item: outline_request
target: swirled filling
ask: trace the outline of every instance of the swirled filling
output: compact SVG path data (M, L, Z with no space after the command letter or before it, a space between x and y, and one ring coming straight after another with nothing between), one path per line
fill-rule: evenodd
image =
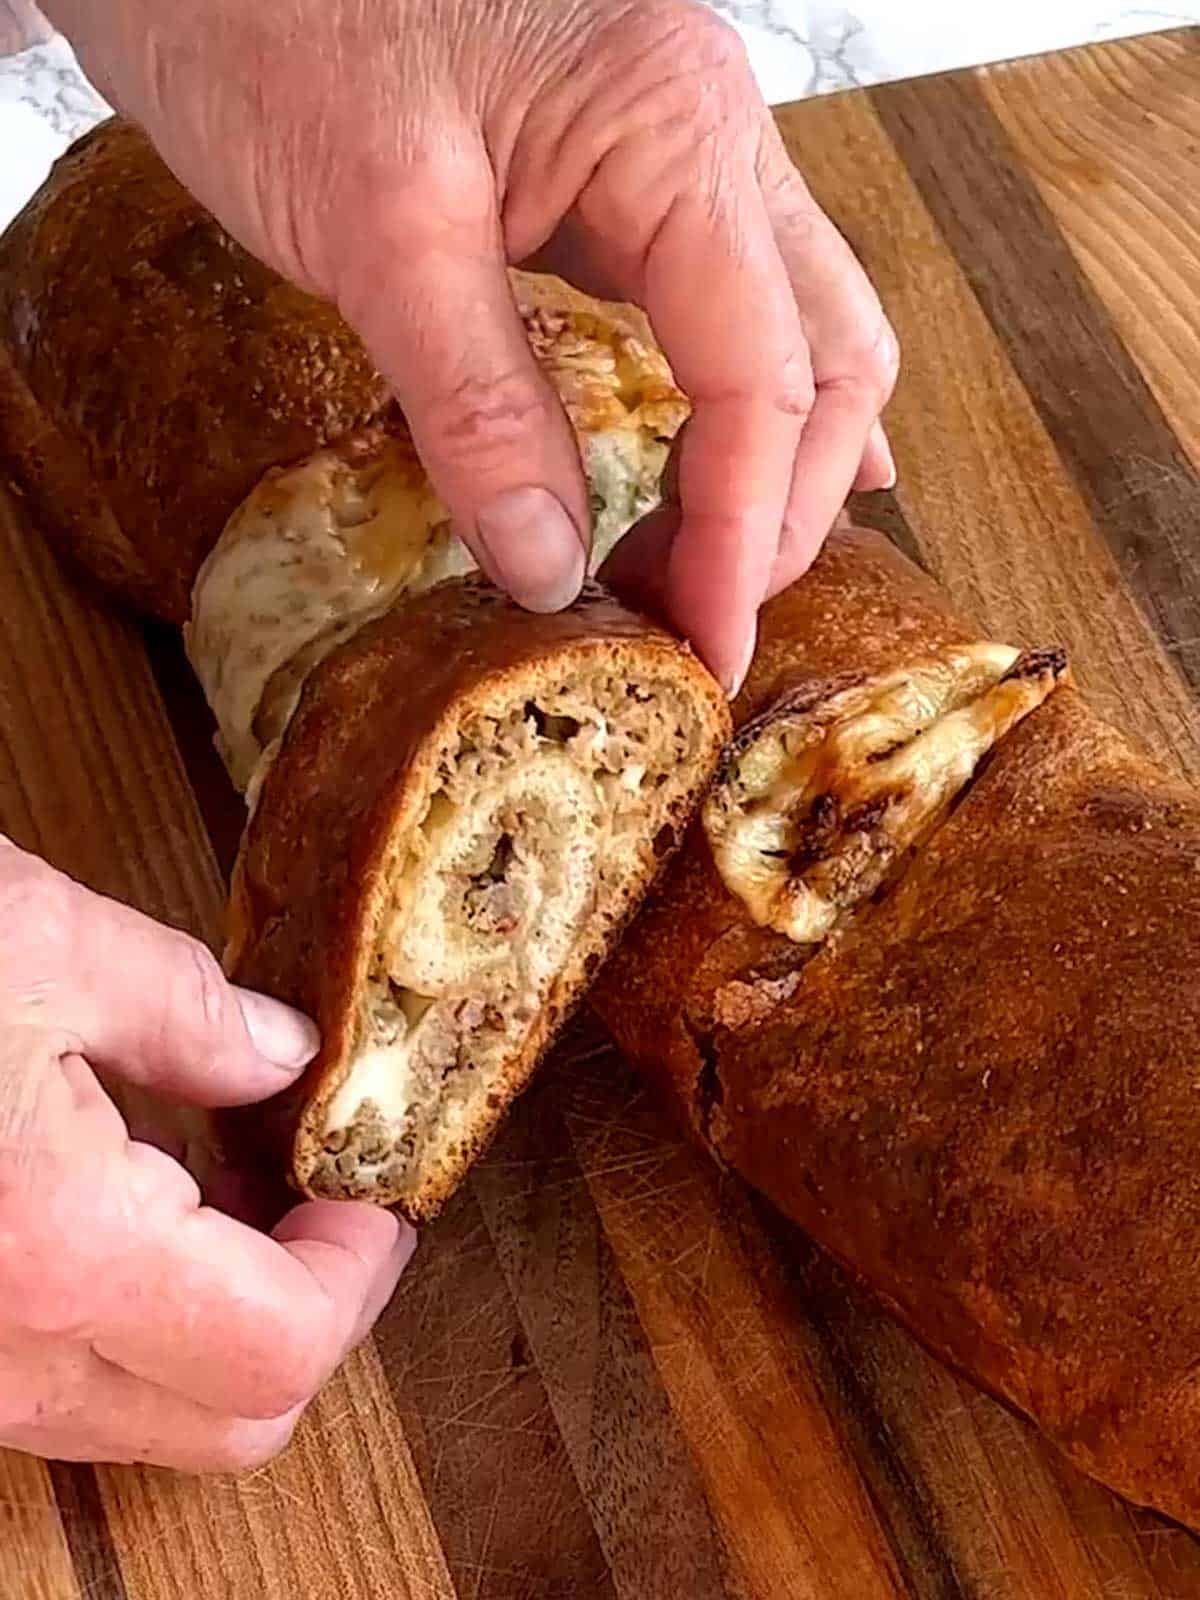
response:
M503 1081L505 1067L555 1000L577 948L624 913L623 885L640 856L654 853L658 828L667 828L694 769L697 729L679 691L666 683L634 686L600 673L463 726L454 750L446 752L425 817L395 875L358 1020L355 1046L344 1080L328 1103L322 1153L310 1183L314 1192L368 1195L382 1190L403 1200L417 1174L451 1155L468 1132L480 1094Z

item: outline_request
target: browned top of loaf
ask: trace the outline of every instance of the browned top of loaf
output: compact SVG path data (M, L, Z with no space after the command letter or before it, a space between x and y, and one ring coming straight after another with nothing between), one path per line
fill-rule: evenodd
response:
M743 690L734 707L738 726L784 690L803 680L843 675L849 670L866 678L914 662L947 646L981 638L979 631L971 629L931 579L898 551L884 535L869 529L838 528L830 535L810 572L767 604L760 613L758 646Z
M284 1120L334 1072L350 1047L354 1005L365 975L375 925L388 891L389 849L411 817L407 812L438 753L440 728L468 719L484 691L507 689L530 696L578 671L583 652L592 669L610 663L616 677L639 681L658 673L674 679L688 695L709 735L712 761L728 731L728 710L719 688L685 645L620 605L593 583L571 609L551 616L526 613L480 578L472 576L404 601L355 636L314 670L266 780L243 843L231 897L231 968L236 979L296 1004L317 1020L324 1040L321 1053L278 1113Z
M804 967L794 993L759 1029L729 1034L721 1045L722 1102L710 1130L720 1152L887 1297L925 1340L1029 1412L1083 1464L1120 1490L1196 1524L1200 1519L1200 1011L1200 796L1160 775L1090 712L1073 689L1062 689L1007 738L959 808L916 859L897 889Z
M293 287L237 245L175 179L138 128L113 119L77 143L55 166L53 175L0 239L0 339L10 359L0 362L0 386L24 382L24 419L12 395L0 398L0 460L28 488L37 510L65 536L76 557L131 598L178 622L186 618L194 574L229 516L267 468L300 457L382 412L387 389L335 308ZM89 549L88 526L97 527L96 486L127 545L109 528L103 548ZM31 426L29 398L41 411L40 426Z
M606 972L595 997L620 1044L670 1091L707 1145L855 1270L932 1348L1035 1418L1079 1464L1130 1496L1200 1526L1200 930L1200 795L1157 771L1065 686L1001 742L946 823L914 857L895 889L862 909L817 953L752 927L744 908L723 889L699 826ZM918 657L942 627L937 617L888 637L887 602L877 589L897 563L906 587L923 581L865 537L836 537L809 577L764 616L764 653L739 710L757 710L755 689L806 669L887 668Z

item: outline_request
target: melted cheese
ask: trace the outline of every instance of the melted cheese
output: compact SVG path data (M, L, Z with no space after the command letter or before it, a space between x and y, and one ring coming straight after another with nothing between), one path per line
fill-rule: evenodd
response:
M309 671L321 654L310 647L324 638L332 645L404 594L425 588L473 565L466 550L451 534L445 510L434 496L406 441L377 432L359 439L357 451L324 449L295 467L269 472L233 516L200 572L193 592L193 619L186 633L187 650L219 725L222 751L237 786L245 790L263 751L255 720L271 678L304 651L310 651Z
M401 598L473 569L472 556L451 531L447 512L434 493L408 436L376 425L289 467L268 472L230 519L193 586L192 620L185 632L187 650L219 725L218 746L238 788L260 787L264 748L283 734L307 676L322 658ZM593 547L589 571L593 574L628 528L656 505L670 441L689 409L637 309L593 302L555 279L513 273L513 287L535 355L555 386L576 432L593 506Z
M705 806L704 824L722 881L743 901L755 921L803 944L826 938L844 911L875 891L905 852L921 843L941 821L985 754L1053 690L1065 668L1064 658L1051 654L1032 672L1011 674L1021 654L1009 646L981 643L834 695L802 714L769 718Z
M392 1043L369 1042L360 1047L355 1057L352 1071L330 1100L327 1113L327 1129L338 1130L354 1122L372 1105L390 1124L402 1125L418 1095L419 1079L413 1064L415 1038L407 1035Z

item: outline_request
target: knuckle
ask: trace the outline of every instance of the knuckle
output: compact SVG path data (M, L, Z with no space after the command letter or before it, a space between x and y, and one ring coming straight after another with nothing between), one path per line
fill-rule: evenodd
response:
M74 920L78 914L81 892L71 880L27 853L7 845L0 859L0 988L30 999L41 981L51 981L69 969L67 961Z
M393 148L365 150L347 165L340 146L323 190L329 199L310 208L320 224L309 254L324 261L320 276L349 324L361 331L390 325L399 306L414 326L423 326L429 316L430 284L436 281L444 260L490 248L498 228L494 175L476 139L453 122L437 117L434 136L401 137Z
M847 374L871 391L881 405L889 397L896 382L899 370L899 345L889 323L882 318L874 324L864 323L849 348L845 363Z
M554 424L554 398L533 367L528 370L514 369L496 374L477 372L460 375L441 397L432 401L425 419L425 429L445 458L484 467L505 458L512 449Z
M352 168L352 191L358 209L366 209L373 215L394 215L412 227L431 231L463 221L475 224L491 220L495 205L493 176L483 156L477 134L459 120L417 118L396 144L360 152Z
M815 406L816 388L811 363L806 354L795 352L784 362L779 373L775 389L775 402L779 410L806 421Z
M682 65L690 69L730 78L740 87L750 75L749 56L741 36L727 20L709 8L690 4L680 4L675 7L677 39L682 48Z
M669 0L643 8L634 25L638 31L631 42L622 31L620 48L622 59L632 56L620 125L626 143L631 134L658 153L660 161L678 158L680 138L694 148L759 118L761 103L745 45L736 30L713 10L689 0Z
M347 171L343 163L337 164L329 224L322 242L323 252L331 257L330 277L341 311L356 327L378 321L380 302L396 302L398 261L406 264L404 293L414 298L413 316L420 316L421 275L437 273L439 261L466 248L474 252L493 237L497 226L494 177L473 143L450 126L433 139L405 140L397 150L360 154ZM347 249L342 240L367 241L367 248Z

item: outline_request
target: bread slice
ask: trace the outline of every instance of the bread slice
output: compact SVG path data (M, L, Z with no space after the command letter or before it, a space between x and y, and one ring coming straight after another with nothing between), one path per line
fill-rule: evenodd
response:
M1127 1496L1200 1526L1200 1304L1195 1293L1200 1123L1200 795L1163 773L1092 713L1071 683L1060 651L1000 652L951 615L932 587L875 534L838 532L807 578L764 611L760 657L737 709L744 727L704 813L594 994L618 1042L669 1094L695 1136L851 1268L935 1352L1035 1420L1075 1463Z
M321 1055L280 1113L299 1186L312 1195L396 1203L413 1221L432 1217L487 1140L673 849L713 770L729 725L719 688L685 647L592 587L571 611L551 617L526 614L477 577L467 576L400 602L315 667L264 779L233 880L228 968L238 980L286 998L316 1017L324 1040Z

